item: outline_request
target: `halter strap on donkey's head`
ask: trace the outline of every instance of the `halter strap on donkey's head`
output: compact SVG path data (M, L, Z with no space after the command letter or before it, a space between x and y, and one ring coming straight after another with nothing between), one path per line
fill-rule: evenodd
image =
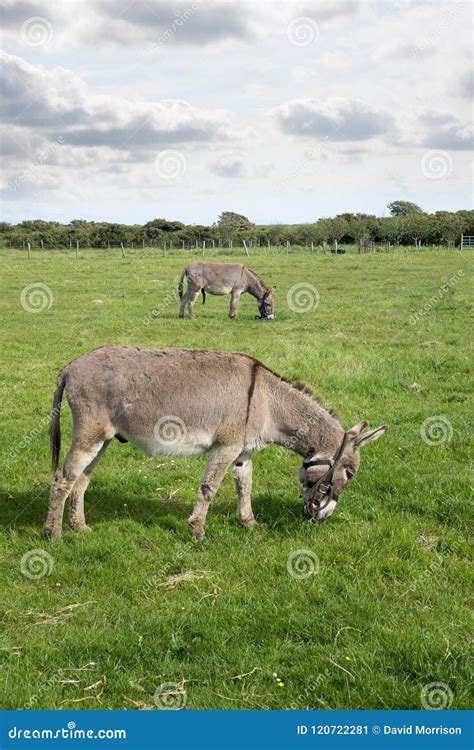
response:
M349 433L345 432L341 443L332 458L310 458L303 461L303 468L306 470L313 466L322 466L326 465L329 467L327 471L321 478L314 482L308 481L304 483L305 488L311 489L310 495L305 498L305 513L312 519L332 501L337 502L339 496L334 490L332 483L333 476L338 463L342 457L345 448L350 437Z
M267 288L259 301L258 299L258 307L260 315L255 316L255 319L274 320L273 308L272 304L267 302L268 298L271 294L272 290Z
M363 432L367 426L367 421L362 421L344 433L343 439L332 458L319 458L315 456L309 457L303 461L303 467L305 471L313 466L329 466L325 474L314 482L308 481L303 481L304 489L308 491L303 494L305 504L304 509L305 515L313 520L323 520L331 514L339 497L334 488L333 481L335 471L350 443L350 449L354 451L378 439L388 430L386 425L379 427L368 432Z

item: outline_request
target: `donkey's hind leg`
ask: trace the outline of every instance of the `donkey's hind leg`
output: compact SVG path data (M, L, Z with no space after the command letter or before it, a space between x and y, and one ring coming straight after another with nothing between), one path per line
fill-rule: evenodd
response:
M73 439L73 443L67 455L62 468L56 470L52 481L47 518L43 528L45 534L53 540L60 540L62 533L62 521L65 503L76 481L95 458L103 446L104 441L97 442L90 444L85 449L84 444Z
M92 474L98 463L111 441L107 440L91 463L85 469L76 481L69 496L69 501L68 524L71 529L77 532L87 532L91 531L90 527L86 525L84 509L84 495L90 481Z
M185 308L187 300L189 287L189 281L188 284L186 292L182 294L181 298L180 299L180 303L179 318L184 320L184 316Z
M198 289L188 287L187 298L188 311L188 315L189 319L194 319L194 305L198 296L200 290Z

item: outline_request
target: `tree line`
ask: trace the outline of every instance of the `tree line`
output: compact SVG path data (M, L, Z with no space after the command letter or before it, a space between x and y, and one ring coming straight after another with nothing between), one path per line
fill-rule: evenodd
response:
M26 220L14 225L0 221L0 241L3 247L23 247L28 243L35 247L52 248L81 246L99 248L118 247L122 244L126 247L145 247L156 246L172 248L202 247L203 243L214 247L242 246L243 241L252 246L277 246L281 245L320 246L339 244L355 244L362 248L373 243L396 245L414 245L429 244L453 246L459 244L461 234L474 235L474 210L463 210L454 212L440 211L428 214L414 204L402 200L388 204L391 216L383 217L361 213L343 213L331 218L322 218L312 223L290 224L256 225L243 215L227 211L222 213L212 226L186 224L165 219L154 219L142 225L129 225L111 222L99 222L76 219L67 224L52 221Z

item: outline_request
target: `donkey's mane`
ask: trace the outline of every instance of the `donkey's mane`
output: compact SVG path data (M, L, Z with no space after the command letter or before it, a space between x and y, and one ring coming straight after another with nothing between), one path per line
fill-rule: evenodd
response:
M311 387L303 383L297 381L293 381L279 374L255 358L247 354L244 355L250 359L257 363L260 367L273 375L282 382L288 385L293 389L307 396L309 400L317 404L321 407L334 419L340 424L342 425L342 418L317 395L313 391Z
M258 274L251 269L247 267L247 270L256 278L266 291L269 291L269 288L267 286Z

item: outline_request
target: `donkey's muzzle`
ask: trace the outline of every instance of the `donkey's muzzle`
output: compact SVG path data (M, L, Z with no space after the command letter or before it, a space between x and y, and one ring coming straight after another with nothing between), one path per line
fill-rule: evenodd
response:
M304 500L304 504L302 514L304 519L308 520L314 523L319 523L324 521L331 516L336 506L339 495L333 491L329 491L323 495L319 492L315 491L315 498L310 495L301 493ZM307 484L303 489L312 489Z

